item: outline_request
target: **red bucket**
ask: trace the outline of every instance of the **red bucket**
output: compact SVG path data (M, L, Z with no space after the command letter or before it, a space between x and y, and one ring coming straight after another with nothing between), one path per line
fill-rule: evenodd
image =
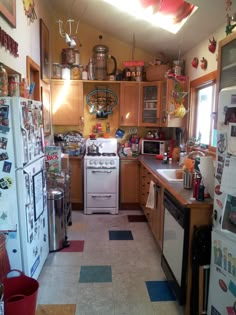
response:
M4 303L5 315L35 315L36 311L37 299L39 285L38 281L32 278L25 275L21 271L17 270L11 270L3 281L4 287ZM9 277L10 273L14 271L18 272L20 276Z

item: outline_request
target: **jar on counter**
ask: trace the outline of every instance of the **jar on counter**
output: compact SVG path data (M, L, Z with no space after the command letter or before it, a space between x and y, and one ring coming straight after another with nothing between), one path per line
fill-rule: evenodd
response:
M61 79L62 73L62 69L60 64L58 63L53 63L52 66L52 78L55 79Z
M8 95L11 96L20 96L20 76L17 74L9 74L8 77Z
M0 96L8 96L8 75L6 69L5 69L3 64L1 62L0 64Z
M62 66L62 79L65 80L70 80L70 66L66 64Z
M71 79L74 80L80 80L81 78L81 74L79 65L74 64L74 65L71 66Z

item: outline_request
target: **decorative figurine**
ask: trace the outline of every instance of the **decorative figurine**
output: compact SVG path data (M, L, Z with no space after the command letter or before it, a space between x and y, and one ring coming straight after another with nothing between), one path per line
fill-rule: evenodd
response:
M197 57L194 57L192 61L192 67L197 68L198 66L199 61Z
M203 56L201 60L201 66L200 64L201 69L206 70L207 68L207 61Z
M208 50L212 53L214 53L216 49L216 45L217 45L215 38L213 37L212 41L209 37L209 40L210 44L208 46Z

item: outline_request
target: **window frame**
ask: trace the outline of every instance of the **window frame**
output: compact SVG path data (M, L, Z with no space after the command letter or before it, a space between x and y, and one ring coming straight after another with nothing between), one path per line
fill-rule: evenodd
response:
M189 117L189 128L188 133L190 138L191 137L195 134L196 130L196 126L197 104L197 99L198 89L202 87L205 87L214 83L216 84L215 93L215 103L216 101L215 107L216 111L215 114L215 118L214 120L216 125L217 120L218 104L217 93L218 95L217 76L217 70L215 70L190 82L190 107L189 105L190 110ZM216 152L216 148L212 146L208 145L208 149L202 149L200 148L201 151L208 152L211 154L215 154Z

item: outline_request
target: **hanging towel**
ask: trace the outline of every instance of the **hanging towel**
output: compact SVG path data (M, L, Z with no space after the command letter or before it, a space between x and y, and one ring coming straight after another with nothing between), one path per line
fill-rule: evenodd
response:
M150 183L149 189L149 193L146 205L147 208L154 209L156 204L156 199L155 188L155 184L152 180Z

